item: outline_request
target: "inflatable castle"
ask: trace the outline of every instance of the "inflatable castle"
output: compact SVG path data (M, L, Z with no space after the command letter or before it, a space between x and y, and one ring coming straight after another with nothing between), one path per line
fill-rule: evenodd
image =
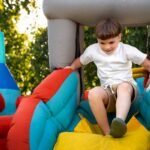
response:
M122 138L116 139L109 136L103 136L90 109L86 96L79 96L84 94L80 93L82 77L79 73L70 69L58 69L70 64L74 59L80 55L83 41L83 25L93 26L104 17L110 16L116 18L124 25L130 25L134 26L139 25L147 25L150 21L149 12L150 14L150 0L137 1L121 0L116 2L109 0L104 1L98 0L69 1L63 0L58 1L54 0L44 0L43 5L43 9L48 21L48 40L50 55L50 66L57 69L50 74L35 88L30 96L22 96L16 83L9 71L6 65L5 58L4 35L0 32L0 149L3 150L82 150L139 150L150 150L150 144L150 89L144 89L143 82L145 78L141 77L136 78L139 94L138 92L137 100L131 106L127 119L128 133ZM143 73L143 69L133 69L133 74ZM115 113L108 113L109 122L115 117Z

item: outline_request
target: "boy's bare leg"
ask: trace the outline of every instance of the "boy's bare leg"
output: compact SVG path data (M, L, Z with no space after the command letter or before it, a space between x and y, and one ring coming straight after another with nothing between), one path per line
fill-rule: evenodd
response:
M89 96L88 97L90 106L93 113L99 126L102 130L103 134L106 135L110 133L110 129L108 121L107 114L106 110L105 105L107 105L108 101L108 96L106 92L103 88L99 87L94 87L96 88L91 89L89 93Z
M113 119L111 125L111 129L110 134L115 138L119 138L123 136L126 132L127 131L127 127L125 121L126 118L130 108L131 104L131 99L133 92L133 88L131 84L126 82L125 82L121 84L120 84L117 89L117 93L116 110L116 118Z
M116 117L119 118L121 118L124 122L126 118L130 108L131 104L131 99L133 92L133 88L131 84L126 82L123 83L118 86L117 92L117 96L116 109Z

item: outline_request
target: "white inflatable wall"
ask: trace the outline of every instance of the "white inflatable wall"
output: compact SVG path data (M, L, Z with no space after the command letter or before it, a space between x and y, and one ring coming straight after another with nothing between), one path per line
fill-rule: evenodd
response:
M77 30L77 25L84 26L84 25L93 26L99 21L105 17L113 17L119 20L121 24L129 26L139 26L146 25L150 24L150 0L43 0L43 9L44 13L48 20L48 40L50 59L50 64L51 68L58 68L66 66L71 64L75 57L76 49L76 39L80 37L82 33L76 34Z

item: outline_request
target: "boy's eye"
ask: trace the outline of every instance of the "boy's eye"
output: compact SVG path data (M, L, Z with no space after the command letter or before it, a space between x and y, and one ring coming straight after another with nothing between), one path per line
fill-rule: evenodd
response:
M114 44L114 41L110 42L108 43L110 44Z
M101 45L104 45L106 43L100 42Z

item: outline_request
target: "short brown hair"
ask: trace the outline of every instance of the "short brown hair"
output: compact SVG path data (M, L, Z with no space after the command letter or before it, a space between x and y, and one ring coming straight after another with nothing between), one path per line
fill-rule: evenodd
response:
M122 27L120 23L116 20L112 18L108 18L106 19L105 19L99 22L96 26L96 37L99 39L105 40L111 38L113 38L119 35L122 31Z

